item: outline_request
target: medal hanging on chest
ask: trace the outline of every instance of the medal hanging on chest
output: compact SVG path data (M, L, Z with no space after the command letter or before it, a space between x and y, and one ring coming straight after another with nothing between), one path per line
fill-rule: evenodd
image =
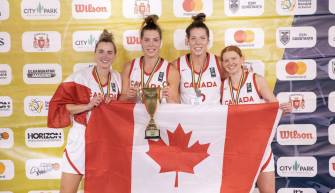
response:
M239 101L239 97L240 93L243 83L245 77L245 73L246 72L242 71L242 74L240 79L238 88L236 93L236 97L235 98L234 91L231 78L229 78L229 82L231 97L233 104L234 105L238 105Z
M195 82L195 75L194 68L191 55L190 56L190 62L191 68L192 84L194 88L196 95L196 96L191 98L191 101L190 101L192 105L201 105L202 101L202 97L200 88L201 80L203 72L203 67L205 62L207 58L207 54L206 52L206 56L202 64L199 74L197 82Z
M99 75L97 71L97 67L95 67L94 71L96 76L98 80L98 84L102 95L104 99L105 98L110 96L110 84L111 80L110 71L108 74L107 88L107 92L105 95L103 88L102 83L101 83Z
M144 77L145 77L144 74L145 73L144 68L145 64L144 57L142 59L143 63L142 61L141 76L142 89L143 88L145 88L149 87L149 84L156 70L159 65L160 61L161 63L161 59L159 56L158 59L148 78L146 83L145 84Z

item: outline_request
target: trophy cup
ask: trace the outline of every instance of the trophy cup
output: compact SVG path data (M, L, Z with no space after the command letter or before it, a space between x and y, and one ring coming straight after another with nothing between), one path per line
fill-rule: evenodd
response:
M150 116L151 117L149 122L145 131L145 139L159 139L160 137L160 132L159 128L154 119L154 115L157 109L157 108L161 101L160 99L160 95L161 87L145 88L140 88L140 85L137 81L134 86L138 88L137 95L145 106ZM168 85L166 81L164 81L163 84L163 88ZM143 94L143 96L141 96L140 91L141 89Z

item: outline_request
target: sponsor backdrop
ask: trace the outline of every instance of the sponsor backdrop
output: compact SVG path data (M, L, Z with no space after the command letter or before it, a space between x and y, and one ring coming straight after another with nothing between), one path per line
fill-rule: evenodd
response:
M156 14L160 16L159 23L164 30L160 56L171 61L189 52L189 48L185 40L185 30L191 21L190 17L204 11L208 17L206 23L210 30L210 41L208 52L219 55L224 46L235 45L241 48L246 58L244 68L264 76L280 102L292 102L293 114L283 116L272 144L275 159L276 177L276 192L283 193L322 193L335 192L335 31L335 0L172 0L74 0L70 1L60 0L0 0L0 167L1 193L11 193L59 192L62 163L61 159L69 128L50 129L46 127L49 102L58 85L74 71L95 64L93 50L102 30L106 28L114 34L118 50L117 57L113 64L113 69L121 72L124 63L142 55L138 31L142 21L143 14Z

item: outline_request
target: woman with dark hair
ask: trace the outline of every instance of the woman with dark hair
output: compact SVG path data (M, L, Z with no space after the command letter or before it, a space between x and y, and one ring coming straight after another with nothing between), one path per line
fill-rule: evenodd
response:
M205 13L200 13L197 15L192 17L193 21L187 28L186 31L187 41L190 48L190 53L177 59L172 62L173 66L179 70L180 76L180 100L182 104L191 104L195 105L204 104L220 104L220 96L221 80L226 76L225 70L223 69L217 56L213 54L207 53L207 46L209 43L209 30L204 22L206 17Z
M180 79L177 69L175 68L168 62L159 56L159 54L162 38L162 31L157 23L158 17L157 15L148 15L144 20L141 27L140 33L141 43L144 54L144 56L135 59L131 61L126 62L123 69L122 75L122 79L123 89L119 100L127 101L132 102L141 103L136 94L139 88L134 87L136 83L139 83L141 88L154 87L162 87L163 82L167 82L169 86L164 87L161 92L162 98L166 98L166 103L179 103L179 92L178 88Z
M222 50L221 55L222 60L222 64L224 68L229 74L229 78L225 79L222 84L222 88L221 92L222 96L222 105L253 104L269 102L279 102L271 91L264 77L260 75L250 72L246 72L242 69L242 65L244 62L244 57L241 51L238 47L234 46L228 46ZM267 159L263 160L262 165L261 171L257 179L257 183L260 193L275 193L275 181L274 164L272 151L270 146L265 154ZM283 115L288 114L292 112L292 108L290 103L284 103L279 105L283 112Z
M111 69L111 65L115 59L117 50L115 45L113 35L105 29L101 35L95 49L94 56L95 54L96 66L83 69L72 74L59 86L49 104L48 127L55 128L63 128L71 125L71 118L73 115L73 124L68 134L67 144L63 154L63 158L61 184L60 193L76 193L80 182L85 172L85 133L86 125L90 117L91 111L94 107L98 107L103 102L107 104L112 100L116 100L121 92L121 77L119 73Z

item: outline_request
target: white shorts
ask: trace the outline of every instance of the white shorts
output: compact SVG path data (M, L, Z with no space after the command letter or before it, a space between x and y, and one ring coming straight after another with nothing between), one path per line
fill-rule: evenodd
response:
M82 176L85 172L85 128L86 127L83 126L79 127L72 127L68 133L67 144L63 154L63 167L62 172L74 174L82 174Z
M267 159L262 160L262 164L261 162L262 167L260 172L270 172L275 171L274 162L274 160L272 150L270 145L267 149L266 153L264 154L266 155L265 158Z

